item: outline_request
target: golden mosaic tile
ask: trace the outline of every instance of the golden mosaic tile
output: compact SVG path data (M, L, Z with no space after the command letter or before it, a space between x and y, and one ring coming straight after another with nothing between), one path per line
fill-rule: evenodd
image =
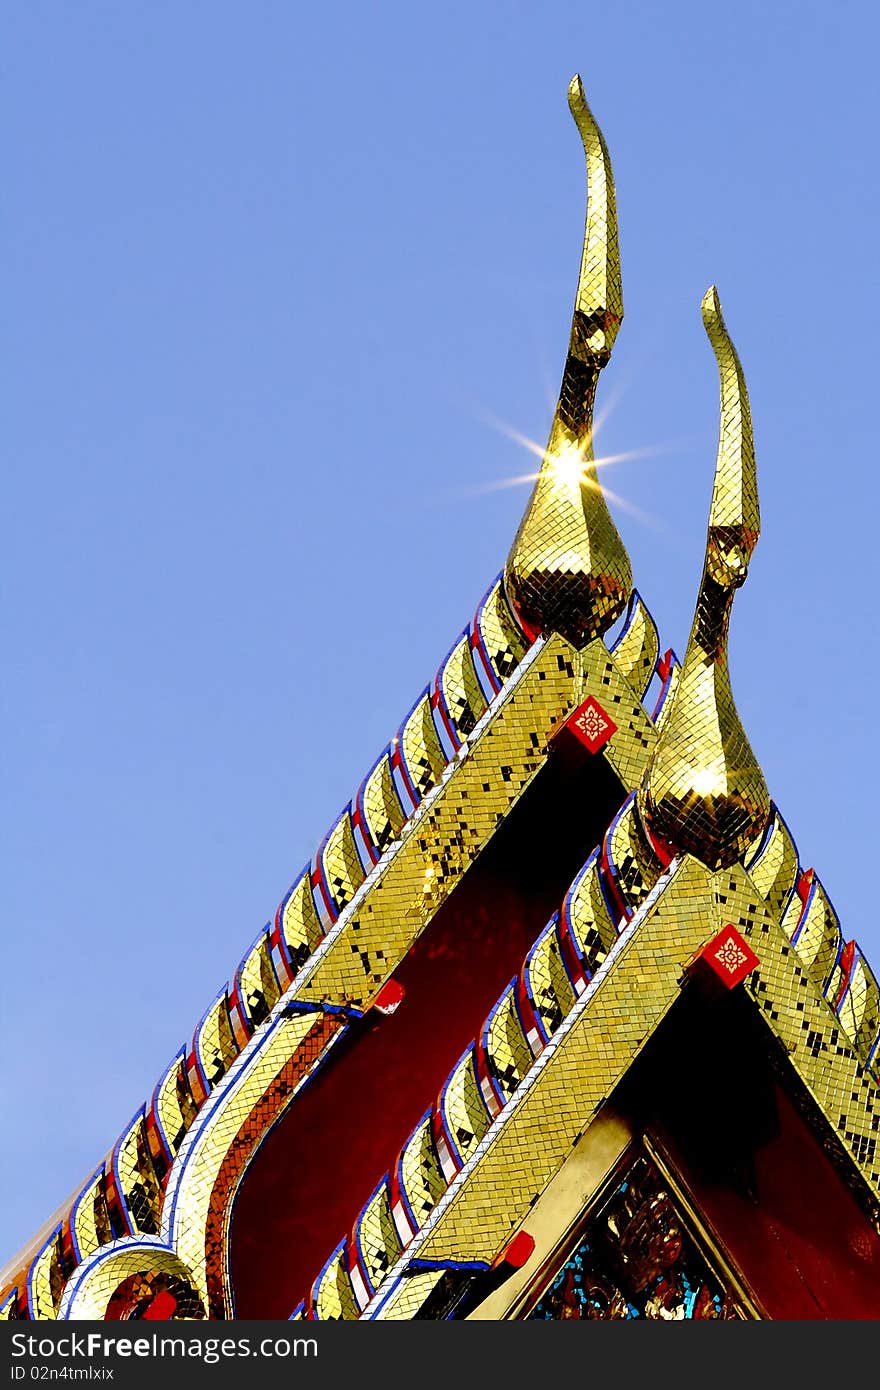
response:
M612 651L615 666L635 692L643 698L653 676L659 655L659 639L656 624L638 593L634 592L630 600L626 624Z
M722 909L736 928L741 931L760 958L760 964L745 984L775 1036L784 1044L790 1062L875 1197L880 1197L880 1090L812 977L810 968L767 912L743 868L734 865L726 880Z
M335 1253L318 1282L315 1297L315 1310L320 1320L352 1320L357 1318L359 1314L347 1268L344 1250L341 1246Z
M674 870L668 888L646 912L637 930L619 944L611 968L603 972L544 1051L512 1109L501 1117L486 1138L482 1155L464 1174L408 1255L439 1261L482 1259L491 1262L555 1172L678 994L683 969L700 945L717 931L711 876L698 862L688 859Z
M382 1310L382 1320L394 1320L407 1321L413 1319L433 1291L444 1277L445 1272L442 1268L438 1270L421 1271L405 1276L389 1298Z
M763 835L771 815L768 789L737 712L731 689L727 651L730 616L736 590L744 583L760 531L755 455L748 395L739 359L724 323L716 290L712 286L701 303L704 325L715 354L720 376L721 424L704 568L690 637L671 712L661 731L648 775L640 788L639 801L645 823L665 841L701 858L712 870L736 862Z
M798 853L788 828L778 811L774 808L772 819L766 835L752 858L745 862L751 878L767 903L771 913L777 916L782 913L795 890L799 876Z
M474 1050L471 1046L460 1060L448 1081L443 1095L442 1108L447 1131L461 1160L465 1161L475 1150L489 1126L490 1119L479 1090L474 1061Z
M516 982L508 988L494 1012L485 1033L485 1051L490 1073L506 1100L512 1097L533 1064L534 1056L524 1033L515 1004Z
M578 704L591 695L612 718L618 729L601 752L626 789L631 790L638 786L647 769L655 746L657 735L637 693L618 669L615 659L601 639L595 639L581 651L581 685Z
M431 1212L446 1189L446 1182L439 1166L431 1135L431 1118L429 1113L421 1122L404 1148L400 1166L401 1183L416 1223L420 1226Z
M372 999L539 769L548 739L573 705L576 687L575 654L561 638L553 637L536 654L478 739L468 748L433 797L416 816L398 850L386 862L338 936L328 940L295 986L295 998L361 1006Z
M562 633L578 648L607 629L623 611L633 587L629 559L610 514L598 480L593 450L593 409L599 374L609 359L623 313L614 186L607 146L588 106L579 77L569 88L569 105L582 138L587 164L588 204L583 256L563 380L549 440L534 489L504 570L508 598L527 628Z
M487 707L487 702L476 674L468 633L464 633L453 649L443 666L440 677L440 685L447 712L459 740L465 740L473 730Z

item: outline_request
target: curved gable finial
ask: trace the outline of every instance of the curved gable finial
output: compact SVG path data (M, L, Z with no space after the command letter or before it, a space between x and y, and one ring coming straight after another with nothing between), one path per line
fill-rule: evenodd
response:
M693 854L714 870L734 863L763 833L770 815L770 799L764 776L747 738L733 700L728 667L728 631L734 593L744 583L760 529L754 445L747 388L739 359L724 323L716 289L711 286L702 302L703 321L718 363L721 390L720 433L703 574L690 638L670 715L661 732L639 796L640 810L652 829L679 850Z
M624 609L633 586L629 558L609 512L597 475L593 451L593 410L599 373L608 361L623 313L615 197L611 165L604 139L587 103L579 76L569 86L569 104L583 142L587 165L588 203L582 259L567 359L550 437L535 487L512 547L504 574L509 599L526 626L538 632L557 631L579 647L608 629Z

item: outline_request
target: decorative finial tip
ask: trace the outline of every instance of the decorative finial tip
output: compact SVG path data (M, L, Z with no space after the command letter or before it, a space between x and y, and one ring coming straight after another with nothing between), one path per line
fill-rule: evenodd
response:
M728 630L734 592L745 580L760 528L754 448L747 390L738 356L725 326L715 285L706 290L701 306L703 321L718 364L720 380L720 432L704 569L692 631L671 712L656 744L651 765L639 793L639 806L654 830L680 850L694 854L715 871L737 862L764 831L771 811L765 779L747 738L733 700L728 669Z
M587 99L583 83L580 74L575 74L568 87L568 103L571 114L577 124L585 143L594 139L603 144L602 136ZM604 151L606 159L608 151Z
M705 292L701 305L702 317L708 333L718 325L723 325L723 318L721 305L716 285L711 285Z
M568 103L583 145L587 168L588 202L582 260L562 387L542 467L509 556L504 575L508 597L525 625L540 632L556 631L578 647L607 630L625 608L633 586L628 557L610 515L596 475L592 449L593 407L599 373L608 361L623 314L614 189L610 158L602 134L588 105L578 73L568 85Z
M717 289L713 284L705 293L701 306L703 323L715 356L720 376L721 416L716 473L710 517L710 535L714 528L737 528L741 533L735 538L743 548L742 563L726 579L739 585L745 579L748 561L760 534L760 515L752 424L747 387L738 355L725 324ZM730 535L726 539L729 544L735 539Z

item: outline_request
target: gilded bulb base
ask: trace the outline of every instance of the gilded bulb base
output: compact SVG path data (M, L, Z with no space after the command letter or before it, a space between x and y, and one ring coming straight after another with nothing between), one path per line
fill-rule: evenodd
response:
M512 607L526 630L535 633L557 632L578 649L605 633L623 613L628 603L632 589L631 577L612 574L578 573L551 567L536 569L524 574L509 566L505 574L505 588Z
M731 796L728 792L716 795L691 792L681 798L668 794L656 801L644 787L639 790L637 802L641 818L650 831L675 848L676 853L689 853L713 871L727 868L743 860L749 850L760 840L769 822L771 811L769 795L763 779L750 796Z

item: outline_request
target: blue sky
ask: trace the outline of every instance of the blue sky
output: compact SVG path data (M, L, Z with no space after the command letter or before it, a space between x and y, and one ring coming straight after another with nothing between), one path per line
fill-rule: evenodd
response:
M775 798L853 935L880 966L880 936L874 904L876 743L869 697L876 685L877 335L876 10L867 4L539 3L354 4L30 2L7 12L3 88L8 434L3 530L4 708L2 1074L0 1264L89 1172L146 1095L435 668L503 561L528 491L493 485L531 469L531 458L487 420L545 439L564 358L583 224L583 160L564 94L577 69L612 150L618 190L626 317L603 388L602 452L648 451L609 470L609 482L641 515L613 508L664 642L683 652L699 578L716 440L717 378L698 312L703 290L715 280L752 388L764 533L733 619L732 670L737 703Z

